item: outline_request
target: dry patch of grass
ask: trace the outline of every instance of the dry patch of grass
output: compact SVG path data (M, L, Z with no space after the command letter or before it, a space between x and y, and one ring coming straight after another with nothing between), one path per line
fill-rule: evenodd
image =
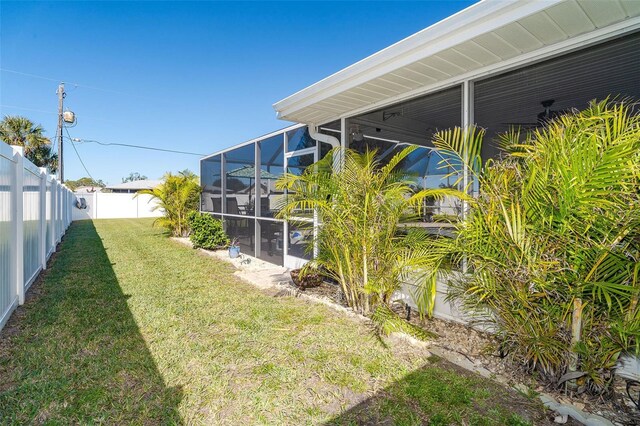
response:
M39 296L23 306L0 338L0 424L30 423L189 424L375 424L525 424L521 416L540 415L538 408L517 416L510 407L530 402L478 377L455 370L418 350L398 352L377 339L365 325L359 324L323 306L292 298L273 298L233 277L231 267L167 239L160 230L151 228L151 220L106 220L75 222L38 289Z

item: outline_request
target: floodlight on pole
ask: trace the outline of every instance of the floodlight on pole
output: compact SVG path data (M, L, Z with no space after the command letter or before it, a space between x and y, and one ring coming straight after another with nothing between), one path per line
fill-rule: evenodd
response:
M74 124L76 120L75 113L69 110L63 112L63 121L66 123L70 124Z

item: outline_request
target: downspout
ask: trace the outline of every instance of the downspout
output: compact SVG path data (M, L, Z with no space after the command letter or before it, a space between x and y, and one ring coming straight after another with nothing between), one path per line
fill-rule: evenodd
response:
M308 125L308 130L311 137L316 140L322 142L330 144L334 148L340 146L340 142L336 137L321 133L318 132L318 126L312 123Z
M330 144L335 151L334 152L332 168L334 173L339 173L342 168L342 150L340 141L336 137L317 132L319 131L315 124L311 123L308 126L309 135L316 141ZM314 240L316 240L315 236L319 235L318 234L319 220L317 210L314 213ZM317 241L314 241L314 257L315 259L318 255L319 250ZM317 151L319 154L319 145ZM346 131L343 128L342 131Z
M336 137L318 132L317 124L310 123L308 126L308 130L311 137L317 141L322 142L329 144L334 148L341 147L341 143ZM341 169L342 157L342 150L338 150L336 155L334 155L333 168L334 171L338 171Z

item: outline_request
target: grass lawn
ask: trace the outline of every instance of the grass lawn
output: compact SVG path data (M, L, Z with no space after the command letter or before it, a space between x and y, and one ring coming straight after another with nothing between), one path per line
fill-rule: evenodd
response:
M288 297L277 298L261 292L236 278L231 267L168 239L161 230L151 228L151 220L106 220L74 222L52 263L0 336L0 424L48 423L53 424L101 423L120 424L434 424L518 425L547 423L534 402L481 378L467 374L419 350L387 346L366 327L323 306Z

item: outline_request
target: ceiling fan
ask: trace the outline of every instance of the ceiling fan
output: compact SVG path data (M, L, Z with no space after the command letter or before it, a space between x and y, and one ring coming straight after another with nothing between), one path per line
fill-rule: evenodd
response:
M352 126L349 133L353 142L362 142L364 139L364 135L359 125L354 125L356 126Z
M567 112L567 110L552 110L551 107L555 103L555 99L548 99L540 102L544 110L537 114L537 122L527 122L505 123L501 123L505 125L524 128L529 129L540 127L544 125L553 119Z
M564 110L551 110L551 106L554 104L555 100L551 99L545 100L540 103L545 110L537 115L537 119L538 123L543 124L567 112Z

